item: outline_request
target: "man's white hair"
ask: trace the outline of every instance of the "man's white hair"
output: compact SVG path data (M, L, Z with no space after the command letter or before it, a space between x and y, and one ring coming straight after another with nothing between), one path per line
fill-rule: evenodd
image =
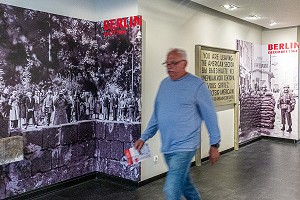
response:
M169 48L168 55L171 53L173 53L180 54L181 58L185 60L187 60L187 55L185 50L177 48L171 48L170 50Z

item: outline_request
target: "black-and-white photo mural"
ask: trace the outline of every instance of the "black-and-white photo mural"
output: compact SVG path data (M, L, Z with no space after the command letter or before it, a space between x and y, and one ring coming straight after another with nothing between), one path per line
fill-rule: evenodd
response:
M97 60L97 56L98 46L95 37L95 23L86 20L76 19L30 10L2 5L1 34L1 42L0 46L1 50L1 102L2 100L1 113L2 117L9 120L9 129L29 129L70 123L82 120L92 119L95 115L95 107L91 99L96 97L97 84L94 80L95 73L98 69L99 64Z
M141 80L142 46L142 16L133 16L96 22L52 14L38 11L0 4L0 138L4 139L17 135L24 137L24 160L0 165L0 199L12 196L94 172L98 172L135 181L140 181L140 163L129 167L124 157L124 150L132 146L134 141L139 138L141 130Z
M240 56L239 73L239 143L243 143L252 140L261 136L266 136L289 139L298 139L298 60L298 50L299 46L298 42L286 42L264 45L260 45L241 40L237 40L237 47Z

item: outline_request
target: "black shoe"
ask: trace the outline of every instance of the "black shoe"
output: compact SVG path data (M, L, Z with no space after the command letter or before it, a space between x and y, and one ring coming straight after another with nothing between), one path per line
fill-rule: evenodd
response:
M283 125L281 129L283 132L285 130L285 126Z
M289 126L289 129L288 127L287 132L291 132L292 130L291 126Z

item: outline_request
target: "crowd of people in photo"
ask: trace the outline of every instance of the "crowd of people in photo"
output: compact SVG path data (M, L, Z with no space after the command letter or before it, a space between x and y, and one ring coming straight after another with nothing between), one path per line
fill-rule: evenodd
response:
M89 91L84 91L78 92L70 90L60 89L62 90L52 90L54 89L27 91L23 92L16 90L9 91L8 89L4 89L0 94L0 119L8 119L11 129L16 129L18 128L27 129L28 126L36 128L40 126L50 126L76 122L78 121L95 119L116 121L135 122L139 122L141 117L141 102L140 97L136 97L131 93L126 91L120 92L99 91L95 94Z

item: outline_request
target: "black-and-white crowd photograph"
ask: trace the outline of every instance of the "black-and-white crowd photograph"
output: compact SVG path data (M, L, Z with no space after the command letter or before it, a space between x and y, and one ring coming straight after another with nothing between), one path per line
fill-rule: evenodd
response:
M281 138L298 139L298 73L297 52L288 53L268 54L267 45L259 45L237 39L237 48L240 52L239 79L239 142L242 143L258 137L262 135Z
M141 114L141 27L137 26L129 29L123 34L105 37L103 33L103 22L99 23L26 9L0 4L0 113L1 129L6 129L6 125L9 130L20 129L24 130L57 125L95 119L128 122L140 122Z

